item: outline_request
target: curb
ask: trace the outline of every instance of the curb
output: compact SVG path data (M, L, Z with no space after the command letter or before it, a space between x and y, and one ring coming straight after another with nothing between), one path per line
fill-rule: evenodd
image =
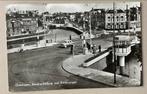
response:
M77 74L75 74L66 70L63 66L63 64L65 60L64 60L61 65L61 68L68 73L69 73L78 77L80 77L91 81L99 83L112 87L118 87L116 85L112 85L108 84L98 81L84 77ZM70 57L69 56L69 58L70 58Z
M83 76L78 74L74 74L73 72L67 71L69 70L65 68L64 63L66 62L63 62L70 58L72 57L70 57L68 58L63 61L61 66L63 70L71 74L85 79L93 81L99 83L109 86L114 87L138 87L139 85L138 84L134 85L136 84L133 85L129 84L131 85L127 84L126 85L126 86L122 84L122 85L117 83L115 84L107 83L95 80L96 79L93 79L86 77ZM120 76L122 75L117 75Z

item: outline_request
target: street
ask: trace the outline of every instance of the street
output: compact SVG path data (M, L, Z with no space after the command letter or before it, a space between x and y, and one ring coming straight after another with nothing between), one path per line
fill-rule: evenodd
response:
M40 48L33 50L26 51L21 53L16 53L8 54L8 58L9 76L9 80L10 92L11 90L16 91L20 91L39 90L60 89L75 88L73 89L80 88L97 88L108 87L108 86L98 83L82 78L72 75L64 71L61 67L62 61L69 57L71 55L70 52L70 48L59 48L58 45L53 46L44 48ZM42 85L44 86L34 85L26 86L20 85L18 84L23 84L38 83L42 83L47 82L56 83L60 81L64 82L62 83L64 84L48 85ZM71 83L73 84L68 84Z

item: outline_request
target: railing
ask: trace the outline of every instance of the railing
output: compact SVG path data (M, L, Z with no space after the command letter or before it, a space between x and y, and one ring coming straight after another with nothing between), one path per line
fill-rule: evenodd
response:
M104 51L99 53L96 55L90 58L89 58L83 62L85 63L89 62L94 59L110 51L110 49L108 49Z
M121 56L127 56L131 51L131 46L130 46L126 48L116 48L116 55Z
M24 35L15 36L7 37L8 40L13 39L26 37L30 37L43 34L45 33L43 32L39 33L37 33Z
M62 29L66 29L75 31L75 33L77 33L79 35L83 33L83 31L79 29L74 27L63 26L58 28Z

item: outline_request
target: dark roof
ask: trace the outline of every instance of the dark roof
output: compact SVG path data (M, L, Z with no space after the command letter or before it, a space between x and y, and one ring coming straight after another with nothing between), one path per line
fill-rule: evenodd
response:
M120 9L119 10L118 8L117 13L124 13L124 11Z
M38 15L34 15L33 17L33 15L23 14L16 14L12 15L6 15L6 17L7 19L12 18L35 18L40 17Z
M130 7L130 12L135 14L136 12L137 14L137 8L136 7L132 7L131 9Z
M125 11L120 9L118 9L117 8L116 13L125 13ZM114 10L107 10L107 13L114 13Z
M114 13L114 10L107 10L107 13Z
M99 11L105 12L105 9L92 9L89 11L98 11L101 10Z

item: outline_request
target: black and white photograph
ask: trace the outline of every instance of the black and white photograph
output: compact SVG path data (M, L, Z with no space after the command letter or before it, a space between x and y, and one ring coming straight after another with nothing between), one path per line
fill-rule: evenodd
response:
M38 91L45 90L63 90L75 89L106 88L139 87L143 86L143 75L142 46L142 42L141 13L141 2L107 2L103 3L57 3L23 4L10 4L6 6L6 29L7 49L8 77L9 91L12 92Z

